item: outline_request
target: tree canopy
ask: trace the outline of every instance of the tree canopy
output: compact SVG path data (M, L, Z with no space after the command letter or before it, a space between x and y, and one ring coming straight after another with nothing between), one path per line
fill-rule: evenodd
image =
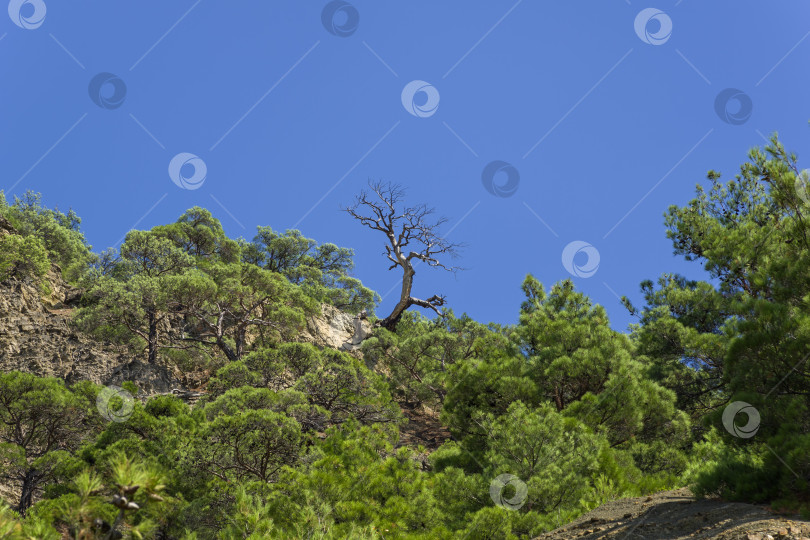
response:
M108 421L95 405L103 387L17 372L0 373L0 481L13 490L13 500L0 501L0 536L16 539L180 538L185 539L289 538L430 539L471 538L530 538L567 523L608 500L688 485L698 495L758 503L810 517L810 243L810 180L775 136L766 148L753 149L733 180L712 171L687 204L670 207L663 218L675 256L698 262L710 277L704 281L669 272L640 283L642 306L622 299L635 321L627 333L614 330L605 311L568 279L543 285L532 273L513 286L522 292L514 324L483 323L449 308L441 294L424 300L411 296L416 264L453 269L444 262L459 247L444 238L429 206L405 206L402 190L394 184L374 183L345 210L362 225L385 235L385 259L404 276L402 296L387 318L373 319L378 296L353 276L353 251L261 225L252 241L229 238L218 220L204 208L192 207L174 223L128 233L120 249L91 254L74 214L45 209L32 193L10 205L0 197L0 287L30 286L59 270L83 291L71 320L82 333L130 346L133 360L204 373L197 402L186 403L176 395L142 396L133 382L123 383L136 398L124 421ZM324 303L377 324L358 346L339 350L302 341L302 329ZM430 317L409 307L425 307Z

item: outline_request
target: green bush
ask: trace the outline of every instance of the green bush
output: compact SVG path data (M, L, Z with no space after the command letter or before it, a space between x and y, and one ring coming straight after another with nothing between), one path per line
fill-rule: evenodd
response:
M42 242L39 238L32 236L25 237L13 234L0 236L0 282L5 281L11 278L31 279L40 284L50 267L50 262L47 251Z
M43 206L40 194L28 191L21 197L14 196L14 204L8 204L4 196L0 191L0 215L9 220L20 235L26 237L33 236L40 240L51 260L60 267L65 278L70 282L77 282L85 272L88 266L95 258L91 252L83 234L79 229L82 220L72 209L66 214L57 209L50 209Z

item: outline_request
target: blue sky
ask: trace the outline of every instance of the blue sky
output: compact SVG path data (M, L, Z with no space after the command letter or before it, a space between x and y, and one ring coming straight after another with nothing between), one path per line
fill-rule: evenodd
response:
M418 269L414 294L423 298L442 292L454 309L482 321L516 323L524 274L532 273L547 286L566 277L608 310L613 327L622 331L632 321L613 293L640 301L639 282L672 271L703 279L702 266L674 257L662 221L667 206L688 202L710 168L733 176L750 149L776 130L801 161L810 138L808 79L810 4L800 0L778 2L673 0L648 3L636 0L409 2L248 1L233 3L211 0L116 2L89 0L13 0L0 24L0 119L0 156L5 170L0 186L9 195L41 191L47 204L77 210L89 240L97 250L117 244L128 230L174 221L185 209L198 204L212 210L232 237L252 237L258 224L281 230L295 227L311 238L356 249L356 277L385 296L380 314L394 306L398 275L387 271L381 239L340 211L371 178L395 181L407 188L410 202L426 202L448 218L449 239L468 244L458 263L468 269L455 276L436 270ZM506 185L506 171L495 176L491 190L485 189L482 172L493 161L501 161L518 184ZM750 110L733 98L717 113L716 97L732 87ZM433 104L421 92L403 102L402 90L412 82L431 93ZM199 158L178 157L176 183L169 175L169 163L183 152ZM566 270L562 252L573 242L573 260ZM588 253L599 256L598 268L588 267ZM192 165L206 168L203 182Z

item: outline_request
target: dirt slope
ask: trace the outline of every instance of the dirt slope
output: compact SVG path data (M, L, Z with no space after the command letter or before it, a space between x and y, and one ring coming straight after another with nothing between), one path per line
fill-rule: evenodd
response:
M588 540L604 539L651 540L706 539L735 540L766 540L770 538L786 540L810 539L810 522L775 515L762 506L725 502L718 500L695 500L687 488L657 493L648 497L614 500L603 505L566 526L542 535L538 539L560 540L564 539L581 538Z

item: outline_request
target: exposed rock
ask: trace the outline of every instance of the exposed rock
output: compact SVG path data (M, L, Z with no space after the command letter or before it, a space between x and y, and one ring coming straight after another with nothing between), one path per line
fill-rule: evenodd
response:
M0 236L7 234L15 234L16 231L10 221L4 217L0 215Z
M52 294L44 296L36 285L29 281L11 280L0 285L0 371L20 370L38 375L62 378L69 383L86 379L101 385L119 384L127 380L135 382L143 393L167 392L182 383L169 366L152 366L136 360L125 348L98 342L72 328L68 321L79 292L65 283L58 274L58 268L53 268L45 278Z
M319 347L328 347L349 352L359 357L361 354L359 350L363 340L370 336L372 332L372 327L368 320L360 316L356 316L343 312L331 305L325 304L322 307L322 315L308 318L306 330L300 335L300 341L314 344Z
M133 357L132 352L123 347L97 341L73 328L70 321L81 293L63 280L59 268L54 264L45 279L51 294L43 295L42 290L30 280L10 280L0 284L0 371L20 370L38 375L62 378L69 383L81 380L87 380L104 385L119 385L124 381L133 381L139 388L141 396L168 393L175 389L183 391L199 387L207 377L200 373L183 373L176 368L165 364L151 365ZM299 339L321 347L331 347L361 357L359 346L372 332L368 320L341 311L330 305L322 305L322 315L310 318ZM9 226L0 222L0 231Z

